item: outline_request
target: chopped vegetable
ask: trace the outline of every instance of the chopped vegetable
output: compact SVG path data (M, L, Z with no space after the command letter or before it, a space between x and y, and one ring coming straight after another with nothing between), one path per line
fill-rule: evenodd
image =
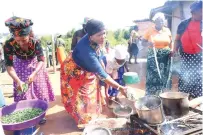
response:
M18 94L23 94L21 93L27 92L28 88L28 84L26 83L25 82L22 86L23 88L22 92L21 90L18 90Z
M1 121L3 124L7 124L20 123L24 121L26 121L34 118L38 116L43 113L43 110L38 108L28 108L23 110L22 110L11 113L12 114L5 115L1 117Z

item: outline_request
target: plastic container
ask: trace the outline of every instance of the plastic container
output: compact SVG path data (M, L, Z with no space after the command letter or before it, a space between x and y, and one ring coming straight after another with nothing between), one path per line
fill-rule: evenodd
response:
M135 84L140 82L140 80L138 74L135 72L126 72L125 74L124 72L123 79L126 85L129 84Z
M32 126L32 127L21 130L14 131L14 135L32 135L36 130L36 126Z

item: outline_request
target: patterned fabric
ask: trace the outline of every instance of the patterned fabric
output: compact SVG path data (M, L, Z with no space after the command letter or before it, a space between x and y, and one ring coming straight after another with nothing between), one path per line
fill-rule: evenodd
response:
M15 36L25 36L29 34L31 30L31 27L29 27L33 25L33 22L31 20L18 17L14 16L15 17L12 17L7 20L6 19L5 25L9 27L10 32Z
M178 84L179 91L185 92L190 94L190 96L194 98L202 96L202 75L203 77L202 70L202 54L187 54L183 52L182 54L181 52L181 66L179 80L179 86Z
M101 109L101 104L100 97L101 99L101 94L99 90L98 80L94 74L90 72L88 72L84 70L78 66L76 64L73 60L71 55L67 57L67 58L61 66L61 89L62 103L63 103L66 110L73 118L76 122L78 124L86 124L92 119L100 113Z
M30 85L28 90L26 93L22 94L19 95L17 92L17 85L14 81L14 101L17 102L21 100L33 99L35 95L38 99L40 99L49 102L55 100L52 85L51 87L51 83L49 80L48 73L44 65L42 68L37 74L33 83L33 85ZM35 69L38 63L36 57L32 59L28 60L23 60L16 57L14 57L14 63L13 61L15 72L16 70L17 75L20 79L21 81L26 82L29 76Z
M123 75L125 71L124 68L124 66L123 66L119 68L118 71L118 79L115 79L115 81L119 84L123 86L125 86L125 84L123 80ZM108 91L109 96L114 96L114 97L118 95L119 91L116 89L112 87L110 87Z
M146 95L159 95L159 94L162 90L167 89L165 88L171 89L171 76L169 76L169 74L171 62L170 55L169 57L170 52L170 48L162 49L156 49L158 64L159 62L159 67L162 79L160 79L157 68L155 60L154 53L152 48L149 48L148 50L147 63L146 80ZM167 83L168 78L169 78L169 82Z
M30 38L30 41L28 47L28 52L23 51L14 39L15 38L12 38L7 41L6 42L5 46L4 47L4 56L6 63L7 66L13 66L13 56L15 55L19 58L24 60L28 60L28 59L30 60L37 56L37 60L40 61L44 61L44 57L43 50L41 46L40 41L32 38Z

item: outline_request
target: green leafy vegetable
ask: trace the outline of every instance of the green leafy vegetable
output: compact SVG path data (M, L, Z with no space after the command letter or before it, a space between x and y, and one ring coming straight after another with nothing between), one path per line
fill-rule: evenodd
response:
M5 124L21 123L21 122L29 120L34 118L38 116L43 113L43 110L38 108L28 108L26 109L14 112L8 115L5 115L1 117L1 122Z

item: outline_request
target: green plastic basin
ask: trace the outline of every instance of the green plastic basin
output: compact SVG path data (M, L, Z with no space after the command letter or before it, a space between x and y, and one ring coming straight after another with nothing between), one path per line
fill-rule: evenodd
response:
M140 82L140 80L137 73L135 72L126 72L125 74L124 72L123 79L126 85L127 84L135 84Z

